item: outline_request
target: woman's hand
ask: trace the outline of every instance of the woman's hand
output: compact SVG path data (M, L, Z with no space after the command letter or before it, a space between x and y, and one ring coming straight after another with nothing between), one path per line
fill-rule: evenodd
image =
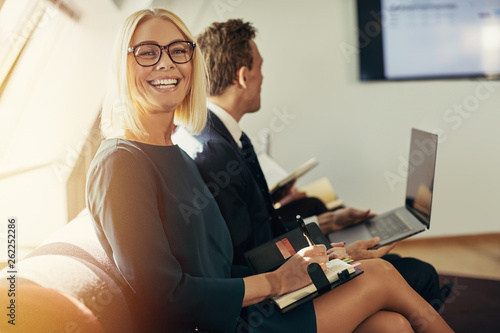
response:
M346 259L350 259L350 257L348 253L347 252L346 248L344 248L345 244L345 242L342 242L338 243L331 243L332 248L328 249L327 253L329 260L336 259L342 259L340 260Z
M326 246L322 245L316 245L304 248L294 255L278 269L274 273L276 278L280 284L280 290L278 295L284 294L298 289L312 283L307 271L308 264L317 263L326 271L326 262L328 261L328 257L326 253Z
M307 271L308 264L317 263L325 270L328 259L326 252L326 246L322 245L315 245L302 249L291 257L279 268L273 272L254 275L243 278L245 285L245 293L242 305L243 307L251 305L259 302L270 297L278 296L298 289L312 283Z

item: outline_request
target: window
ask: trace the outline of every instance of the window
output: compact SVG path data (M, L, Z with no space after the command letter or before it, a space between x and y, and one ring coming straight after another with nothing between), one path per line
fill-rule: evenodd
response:
M89 134L93 131L105 91L111 50L117 28L126 14L121 13L112 0L106 0L78 2L78 7L74 7L75 1L40 0L36 1L6 0L0 10L0 63L11 54L15 54L14 59L8 70L0 90L0 226L11 216L18 217L18 250L29 249L38 245L56 229L69 221L68 206L74 211L79 208L68 204L68 189L77 184L81 193L85 170L81 169L78 175L79 181L74 180L74 167L82 158L82 154L93 154L92 149L87 148ZM83 156L83 160L89 161L93 156ZM100 143L94 138L91 143L95 145ZM0 229L0 236L7 231ZM22 44L17 50L15 43Z

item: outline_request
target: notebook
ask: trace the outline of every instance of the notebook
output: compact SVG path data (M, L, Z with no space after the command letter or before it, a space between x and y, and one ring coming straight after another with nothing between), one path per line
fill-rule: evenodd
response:
M272 298L273 301L281 312L285 313L305 302L306 302L314 298L327 291L331 290L340 285L363 273L363 271L339 259L332 259L326 264L327 268L324 274L326 278L325 283L329 283L329 286L322 290L318 290L317 284L311 284L292 292Z
M438 139L437 135L416 129L412 129L408 165L408 173L404 206L391 210L359 224L329 234L328 238L333 242L345 241L347 245L358 240L366 240L377 236L382 239L376 248L404 239L429 229L430 225L433 191Z
M327 263L327 270L325 275L322 270L308 272L313 282L314 283L295 291L271 299L281 313L285 313L305 302L309 301L314 298L342 284L363 273L363 270L346 263L338 259L334 259ZM284 234L245 253L245 257L249 267L253 274L265 273L276 269L288 260L290 257L301 249L310 245L299 227ZM328 239L321 231L316 223L311 223L306 226L312 239L315 244L323 244L328 248L332 248Z
M313 168L318 165L317 159L313 158L307 161L291 173L287 172L273 160L270 156L265 153L260 153L258 156L259 163L264 174L266 180L269 185L269 190L274 202L280 201L283 197L289 193L291 185L301 177Z
M290 257L305 247L309 246L309 244L299 228L296 228L275 238L274 239L244 253L244 256L249 268L253 274L258 274L268 272L276 269L280 266ZM314 223L311 223L306 226L315 244L324 244L327 248L331 248L330 241L321 231L318 225Z

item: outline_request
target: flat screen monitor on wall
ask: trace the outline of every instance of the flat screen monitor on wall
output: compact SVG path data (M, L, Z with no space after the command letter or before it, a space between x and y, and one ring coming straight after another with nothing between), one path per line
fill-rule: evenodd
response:
M365 81L376 80L400 80L479 77L500 78L500 0L357 0L357 10L359 34L359 51L360 79Z

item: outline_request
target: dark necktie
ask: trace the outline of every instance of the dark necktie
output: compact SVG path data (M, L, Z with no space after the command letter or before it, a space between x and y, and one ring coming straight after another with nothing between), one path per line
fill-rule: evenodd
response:
M240 140L242 144L242 151L245 158L257 183L263 197L269 214L272 220L273 228L273 232L275 236L280 235L286 231L286 230L279 216L274 208L268 186L261 168L257 158L257 156L250 140L246 134L242 133Z

